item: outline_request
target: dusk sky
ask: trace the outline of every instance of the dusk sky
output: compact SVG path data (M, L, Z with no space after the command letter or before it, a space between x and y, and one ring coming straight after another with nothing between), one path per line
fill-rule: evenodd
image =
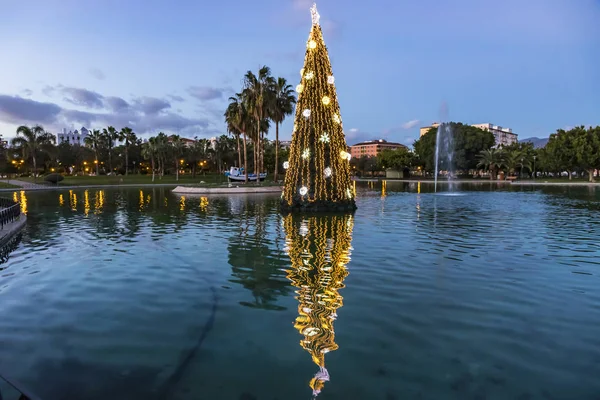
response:
M205 1L111 0L0 0L0 135L13 137L17 125L38 123L54 133L63 128L71 129L131 126L137 134L176 133L188 137L209 137L226 133L222 115L229 96L240 89L244 72L268 64L275 76L284 76L294 87L298 84L311 22L309 10L312 0ZM374 0L369 2L322 0L317 3L334 72L347 141L351 144L364 139L383 138L411 145L418 136L418 128L439 120L440 106L446 102L450 120L471 123L489 122L513 129L521 139L534 136L545 137L559 128L600 123L600 0ZM290 137L293 119L291 115L280 130L283 139Z

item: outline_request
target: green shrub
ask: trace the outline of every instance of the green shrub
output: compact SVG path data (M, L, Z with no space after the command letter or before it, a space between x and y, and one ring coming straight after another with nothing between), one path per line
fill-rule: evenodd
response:
M45 176L44 180L47 182L55 184L64 180L64 177L60 174L56 173L52 173L46 176Z

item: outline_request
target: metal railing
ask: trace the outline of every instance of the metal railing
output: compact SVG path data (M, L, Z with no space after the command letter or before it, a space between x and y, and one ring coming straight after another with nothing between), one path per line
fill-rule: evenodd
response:
M19 217L21 213L21 209L20 204L16 202L11 199L5 198L0 198L0 229L4 229L4 226L14 221Z

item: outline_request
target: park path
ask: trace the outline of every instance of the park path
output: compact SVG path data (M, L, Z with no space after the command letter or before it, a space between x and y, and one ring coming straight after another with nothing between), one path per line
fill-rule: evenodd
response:
M46 185L42 185L34 183L23 181L11 179L11 180L6 182L11 184L16 185L22 188L32 189L37 188L43 188L47 187Z

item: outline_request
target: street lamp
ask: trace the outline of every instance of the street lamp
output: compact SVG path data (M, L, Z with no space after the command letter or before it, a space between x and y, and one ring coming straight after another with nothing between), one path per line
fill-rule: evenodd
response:
M536 160L537 156L535 154L533 157L534 161L533 170L533 178L535 181L536 177Z

